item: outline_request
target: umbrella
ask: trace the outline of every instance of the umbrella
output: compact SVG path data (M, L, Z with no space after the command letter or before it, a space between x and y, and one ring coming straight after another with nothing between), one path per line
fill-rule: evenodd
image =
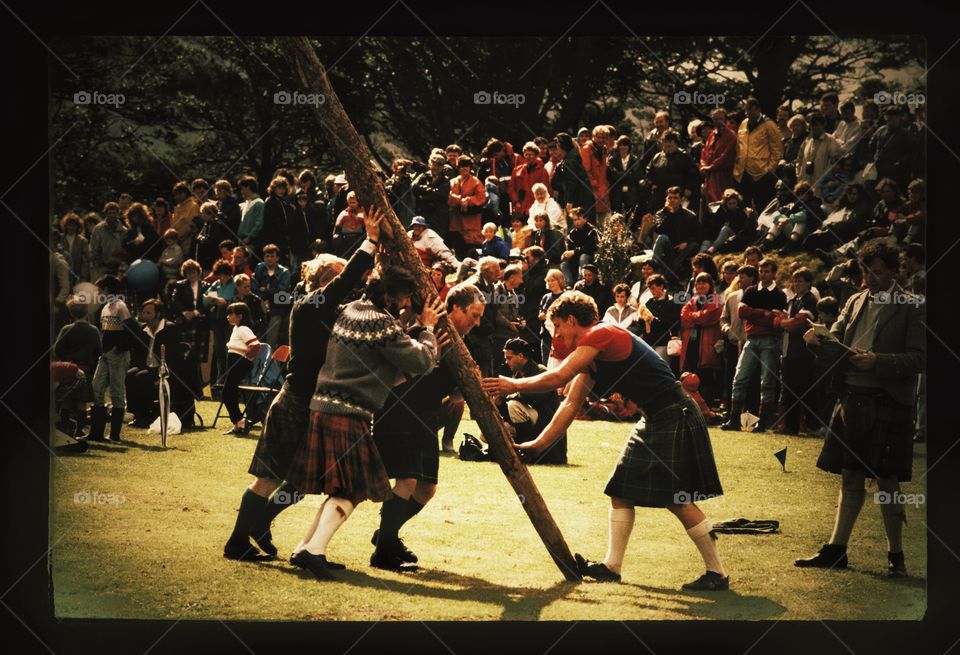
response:
M159 399L160 421L160 433L162 446L166 448L167 435L168 429L168 419L171 403L171 399L169 379L169 372L165 358L165 345L161 345L161 358L159 372Z

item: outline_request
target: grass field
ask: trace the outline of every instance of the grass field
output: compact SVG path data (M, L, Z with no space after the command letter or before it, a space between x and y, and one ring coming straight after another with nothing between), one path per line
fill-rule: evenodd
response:
M909 579L887 580L883 525L871 490L850 544L850 570L829 572L795 569L792 559L814 553L830 534L839 479L815 468L819 439L711 431L725 495L700 505L713 520L742 517L780 519L781 535L721 535L718 544L732 583L730 592L693 594L679 588L702 573L701 559L679 524L667 511L640 508L624 567L624 584L566 583L551 561L497 465L441 458L440 489L432 503L403 529L404 540L420 557L421 572L399 575L369 567L370 536L378 522L378 504L363 503L333 540L327 556L348 565L335 582L320 583L284 560L309 523L321 499L313 496L281 514L274 525L274 540L283 559L267 563L237 563L222 559L222 546L233 524L256 439L220 435L229 425L221 421L216 429L171 436L169 450L160 449L159 436L125 427L123 444L94 444L87 453L52 463L50 528L53 587L57 617L267 620L459 620L920 619L926 608L926 505L909 506L904 541ZM569 434L569 466L530 469L571 549L596 560L606 552L608 498L601 492L630 427L625 424L580 421ZM914 481L925 471L925 446L915 452ZM785 474L771 453L786 445L789 449ZM203 401L199 407L209 426L217 404ZM903 493L926 494L923 481L905 484ZM466 420L460 430L478 434L475 424Z

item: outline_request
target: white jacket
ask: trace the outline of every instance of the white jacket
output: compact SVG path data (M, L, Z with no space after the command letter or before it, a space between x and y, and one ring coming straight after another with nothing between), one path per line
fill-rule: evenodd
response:
M430 228L425 228L421 234L419 239L415 239L412 230L408 231L408 235L414 242L414 247L420 252L426 266L429 266L436 261L442 261L454 269L458 268L460 264L453 252L447 246L439 234ZM433 259L428 264L428 259Z
M545 212L549 215L550 224L553 229L559 230L561 234L566 235L567 229L566 223L563 219L563 213L561 207L553 198L548 196L545 203L538 203L535 201L530 208L528 215L529 216L528 223L530 227L536 229L534 218L537 215Z

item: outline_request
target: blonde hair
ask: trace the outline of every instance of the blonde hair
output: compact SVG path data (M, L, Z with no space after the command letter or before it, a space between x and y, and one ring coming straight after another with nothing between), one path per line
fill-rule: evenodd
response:
M305 288L308 293L318 289L322 289L332 281L342 270L346 266L347 261L340 257L327 253L322 253L313 259L303 263L304 270L303 277L305 281Z

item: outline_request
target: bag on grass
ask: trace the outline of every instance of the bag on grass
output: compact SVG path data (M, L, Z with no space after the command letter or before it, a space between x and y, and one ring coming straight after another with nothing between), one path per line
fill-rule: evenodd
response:
M464 439L460 446L459 452L459 456L462 461L490 461L491 458L488 450L477 438L470 434L464 433Z
M182 426L181 422L177 414L171 411L168 415L167 435L172 435L181 433ZM161 432L160 423L160 417L158 416L148 428L149 432L158 434Z

